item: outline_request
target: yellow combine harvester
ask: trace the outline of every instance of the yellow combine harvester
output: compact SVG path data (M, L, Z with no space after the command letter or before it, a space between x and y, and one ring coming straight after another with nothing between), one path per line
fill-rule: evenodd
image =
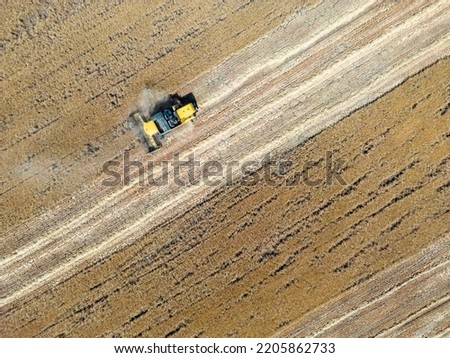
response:
M171 95L169 96L168 100L158 103L153 113L149 113L149 117L140 111L134 112L130 116L139 127L148 145L150 152L155 150L161 147L161 143L167 133L176 127L191 121L194 121L198 108L196 100L193 94L190 93L182 97L177 94Z

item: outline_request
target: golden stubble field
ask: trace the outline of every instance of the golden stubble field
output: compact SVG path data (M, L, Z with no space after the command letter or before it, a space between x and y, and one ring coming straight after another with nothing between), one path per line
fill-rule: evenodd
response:
M83 4L16 2L2 4L2 56L1 141L2 145L1 182L2 201L5 209L15 208L2 217L1 232L25 221L27 217L45 210L58 200L70 198L71 193L99 174L99 164L122 152L124 148L136 146L135 133L127 127L125 119L138 101L139 93L148 83L174 92L185 82L280 24L287 15L302 8L308 1L286 1L280 4L252 0L248 1L192 1L180 3L172 1L151 1L114 2Z
M410 318L416 316L418 323L408 334L414 335L422 331L426 335L448 334L448 307L449 181L449 87L444 73L450 73L450 60L444 60L432 66L373 103L316 136L284 157L291 165L284 164L273 185L245 185L245 180L217 191L207 200L126 248L79 272L64 282L8 312L5 318L5 335L22 336L266 336L283 333L295 335L297 324L302 328L315 320L313 310L345 295L352 298L353 306L331 311L339 317L379 296L384 300L382 307L372 306L354 327L351 320L339 330L329 331L329 335L379 335L404 321L411 325ZM327 151L343 163L340 173L347 185L336 182L309 187L299 175L310 162L309 176L314 180L324 177ZM401 287L407 283L410 291L389 296L394 287ZM325 324L300 334L319 334ZM383 271L392 268L395 275L379 278ZM313 316L302 323L302 317L308 313ZM384 324L373 325L374 318ZM426 319L427 315L434 317L431 322Z
M2 308L2 336L302 336L449 335L449 271L449 217L449 59L438 61L379 99L357 111L281 157L276 157L271 169L282 158L291 162L284 165L272 186L262 181L250 186L241 181L201 195L194 201L179 202L177 211L142 236L143 222L133 238L103 252L92 243L120 234L119 225L133 227L140 208L151 210L152 201L145 188L132 187L134 195L122 195L120 190L96 190L102 162L120 155L126 149L138 154L143 150L124 118L136 104L138 94L148 82L171 91L186 83L204 98L204 116L217 123L198 127L191 144L188 138L172 142L158 157L164 158L200 142L207 152L205 137L218 137L227 126L215 118L220 114L238 128L237 114L244 113L241 127L252 133L251 106L260 105L274 93L281 104L289 85L294 91L305 80L310 106L288 103L286 114L295 115L297 109L309 110L309 118L319 117L320 108L337 109L346 96L335 87L347 83L336 78L353 66L363 79L356 83L364 94L363 78L376 82L378 72L383 88L447 53L436 50L446 29L438 23L446 18L441 12L434 25L436 39L420 27L444 2L410 2L409 7L375 2L355 10L341 30L314 37L314 46L297 49L274 70L259 59L250 66L243 61L248 51L217 68L214 64L273 29L287 32L291 22L283 23L287 15L301 10L301 3L287 2L282 7L256 1L180 5L171 1L163 2L63 7L59 5L16 4L4 7L9 13L2 34L2 142L2 231L7 233L1 249L7 266L2 294L8 301ZM218 104L208 79L219 80L225 72L229 81L245 81L229 104ZM309 186L304 183L305 168L311 178L324 178L328 154L338 163L344 163L340 173L346 182ZM254 129L254 141L235 149L260 150L269 133L263 125ZM427 35L414 42L411 37L395 52L396 43L414 22ZM93 253L90 261L69 261L82 249ZM66 273L38 283L44 273L56 268ZM252 45L260 57L271 45L261 40ZM217 78L207 72L190 83L191 78L208 69L213 73L217 69ZM376 55L389 61L385 69L377 64ZM234 138L247 139L238 133L222 139L231 144ZM294 30L283 46L295 43ZM51 237L66 239L59 248ZM353 107L362 101L352 92ZM333 107L323 106L333 94ZM364 61L355 56L356 51L367 55ZM296 123L294 117L285 119L284 125ZM106 200L114 197L121 198L117 205ZM111 216L108 205L122 215ZM323 128L319 123L309 136ZM211 158L221 149L211 148ZM255 65L255 74L244 72ZM300 32L308 35L308 23ZM339 16L332 8L330 18ZM345 40L348 47L335 45ZM408 40L415 49L408 52ZM261 177L267 166L256 173Z

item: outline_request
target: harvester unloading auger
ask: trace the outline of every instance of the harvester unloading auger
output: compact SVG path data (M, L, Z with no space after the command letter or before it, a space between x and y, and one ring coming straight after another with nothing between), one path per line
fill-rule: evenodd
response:
M150 152L155 150L161 147L162 141L167 134L169 132L176 127L195 120L196 115L198 108L196 100L193 94L191 93L181 97L177 94L170 95L167 100L158 103L153 111L147 115L141 111L133 112L130 116L139 127L148 145Z

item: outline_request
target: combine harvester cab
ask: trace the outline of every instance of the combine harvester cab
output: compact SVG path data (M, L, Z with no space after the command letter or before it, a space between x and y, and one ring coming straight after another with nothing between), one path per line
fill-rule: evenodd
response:
M168 100L156 106L156 110L147 117L143 113L139 111L132 113L130 117L138 126L144 137L150 152L154 151L162 146L162 142L166 135L173 129L181 125L195 120L198 108L196 100L193 94L190 93L182 97L177 94L170 95Z

